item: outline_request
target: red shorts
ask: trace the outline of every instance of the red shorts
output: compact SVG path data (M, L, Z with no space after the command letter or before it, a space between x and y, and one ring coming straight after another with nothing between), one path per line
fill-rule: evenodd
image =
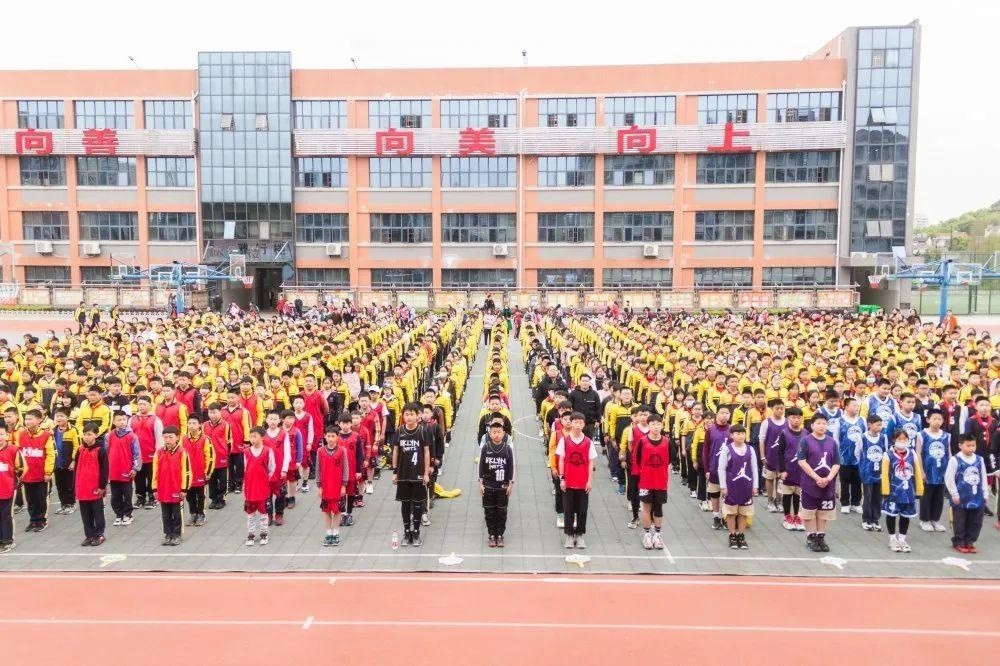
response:
M333 515L338 515L341 511L340 505L341 501L341 497L337 499L321 499L320 504L320 509L322 513Z
M267 501L259 501L255 502L249 501L244 501L244 510L246 514L261 513L267 513Z
M279 495L284 485L283 481L282 481L280 476L276 476L270 480L270 491L272 496L276 496Z
M346 485L346 494L349 496L357 495L357 481L355 476L353 473L349 475L348 481Z
M288 471L286 480L294 482L300 480L300 475L297 467L290 467Z

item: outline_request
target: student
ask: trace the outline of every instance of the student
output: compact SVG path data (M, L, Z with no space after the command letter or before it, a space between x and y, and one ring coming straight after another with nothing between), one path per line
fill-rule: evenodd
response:
M251 427L260 427L255 423L251 425L250 412L244 408L240 400L240 388L231 386L226 395L226 405L220 410L221 418L228 423L230 435L230 457L227 476L228 492L233 493L241 493L244 485L244 471L245 453Z
M288 439L291 456L286 477L285 502L285 509L293 509L296 505L296 490L299 480L304 476L308 478L309 453L305 438L295 425L296 421L295 413L290 410L282 410L281 415L281 427ZM300 474L301 469L306 474ZM306 466L302 465L305 460Z
M827 523L836 519L835 505L836 501L836 478L840 468L840 462L838 444L826 431L828 423L827 417L820 411L812 416L810 427L811 433L800 440L797 458L801 471L802 507L798 516L804 521L807 532L807 548L814 552L830 552L825 537Z
M918 437L917 453L920 458L925 476L925 491L919 502L920 527L923 532L944 532L948 529L940 523L943 508L945 492L945 476L951 449L951 435L942 429L944 416L940 410L932 408L927 413L927 427L921 431Z
M85 538L81 546L99 546L105 542L105 526L104 503L109 477L108 457L105 449L99 443L100 424L88 423L83 428L81 436L82 442L74 457L75 477L75 493L79 506L80 514L84 529Z
M766 510L771 513L780 512L781 508L777 504L777 489L780 472L779 453L778 448L780 435L786 429L785 406L781 398L773 398L767 404L771 412L771 416L763 420L759 433L760 456L763 461L763 474L765 481L765 490L768 500Z
M882 457L882 492L883 496L882 511L886 518L886 527L889 534L890 549L894 552L911 552L911 548L906 539L910 519L917 516L916 500L923 492L923 474L919 458L910 447L909 434L900 428L894 435L892 448Z
M160 505L164 535L163 546L176 546L180 544L182 531L182 503L184 495L191 485L191 465L186 451L180 444L180 430L176 425L165 426L163 432L164 447L157 451L153 464L153 490Z
M257 426L249 431L249 446L243 451L242 478L244 501L244 510L247 515L248 534L245 545L254 546L259 532L259 542L262 547L269 542L268 529L268 501L271 495L271 479L275 472L276 466L274 451L263 444L264 428Z
M431 450L432 443L429 433L420 425L419 421L422 405L416 402L406 403L403 409L403 423L392 435L392 482L396 487L396 500L400 502L404 529L403 545L418 547L422 545L420 534L421 517L426 499L426 487L430 478Z
M779 475L778 494L781 495L784 518L782 525L785 530L806 531L799 513L802 491L800 485L802 470L797 461L800 441L806 434L802 424L802 410L798 407L791 407L786 410L787 425L780 434L778 441L778 465Z
M729 422L731 411L727 405L720 405L716 413L715 420L706 431L706 438L701 454L702 467L705 471L707 494L713 514L713 529L718 530L725 529L720 508L721 488L719 484L719 454L722 448L730 442Z
M14 524L12 510L14 494L24 470L24 463L23 458L18 448L9 442L9 435L5 424L0 424L0 554L7 553L15 547L14 536Z
M427 490L426 508L421 518L421 525L426 526L431 526L429 515L435 495L435 487L445 451L445 441L446 435L443 424L437 421L434 415L435 410L433 405L424 403L422 408L421 415L421 424L427 432L431 439L431 455L430 478L426 486Z
M756 453L752 447L746 445L746 429L742 426L733 426L730 431L732 441L721 449L719 459L719 474L721 493L724 501L722 507L729 533L729 549L749 549L745 536L747 522L754 514L753 498L759 481L757 474Z
M202 428L204 433L212 443L214 451L214 464L209 480L209 497L211 501L208 508L214 510L222 509L226 506L225 497L227 487L228 469L230 460L231 440L231 433L229 425L222 417L222 407L217 401L208 405L208 420L204 423Z
M910 443L910 449L917 450L917 438L919 433L923 427L923 423L919 414L915 412L916 398L911 392L904 392L899 397L897 410L894 415L894 430L903 430L907 433Z
M133 520L132 491L134 479L142 466L142 461L139 440L128 426L129 419L125 411L117 411L112 416L112 430L106 435L106 444L109 468L110 504L115 515L114 526L130 526Z
M339 532L340 521L335 519L340 513L340 504L347 496L347 484L350 477L349 456L346 449L340 445L341 440L336 428L331 426L327 428L324 434L324 445L318 449L316 460L316 485L320 492L320 509L323 514L326 531L323 546L339 546L341 542Z
M186 496L189 512L188 525L195 526L202 526L206 523L205 508L205 487L214 472L215 456L215 448L210 438L204 433L200 417L193 415L188 418L186 435L182 440L182 446L188 458L190 469L190 485L186 492Z
M354 502L361 499L361 486L364 452L364 446L359 433L353 430L352 424L353 420L351 414L342 411L337 418L339 431L337 433L339 444L346 451L348 462L348 479L345 490L345 497L344 501L345 509L341 517L340 526L353 526L354 522L353 514Z
M878 414L870 413L866 419L868 428L855 446L855 457L859 462L859 475L862 485L862 528L866 531L881 532L880 518L882 498L881 484L882 472L882 460L888 450L888 439L883 432L884 422Z
M365 494L372 494L374 490L374 482L378 465L378 446L382 436L381 426L382 420L381 414L372 409L369 394L361 393L358 398L358 403L361 416L360 430L366 445L365 462L365 469L366 479L364 489Z
M841 464L841 469L839 473L840 489L841 513L846 514L851 512L862 513L861 505L862 501L862 484L860 474L859 461L856 455L856 448L862 437L865 430L865 422L859 415L859 403L854 397L846 397L844 401L844 406L837 420L838 427L834 437L838 441Z
M627 482L626 497L630 503L632 514L631 520L626 526L632 530L639 526L639 501L638 488L639 478L635 462L635 449L639 441L648 434L649 430L647 423L651 411L647 405L637 405L631 409L632 426L623 432L621 444L619 450L619 461L625 471Z
M645 549L655 549L662 550L664 546L661 533L663 517L663 505L666 504L669 479L670 451L668 440L662 436L663 419L658 413L649 414L647 420L649 432L637 441L633 455L633 464L629 471L637 477L637 496L642 508L641 515L644 534L642 542Z
M572 412L571 408L567 407L559 412L559 417L554 423L550 437L548 452L548 464L553 484L553 491L555 506L557 529L564 529L565 525L564 508L564 496L562 488L556 451L558 444L564 433L569 431ZM614 483L618 483L617 477L612 477ZM609 456L609 465L613 459Z
M312 461L311 457L312 444L317 438L316 429L322 428L322 424L315 423L313 416L305 408L305 397L297 396L292 400L293 408L294 425L303 444L303 450L301 458L300 471L301 484L298 490L303 493L309 493L309 478L315 478L315 471L311 466Z
M953 521L953 548L958 552L965 554L973 554L977 552L975 545L980 533L983 521L983 510L989 497L989 479L983 458L976 454L976 436L967 434L962 437L958 454L949 459L945 474L945 482L951 500Z
M274 451L275 468L271 481L271 489L272 497L268 502L269 524L280 526L284 524L285 497L287 490L287 472L291 465L292 451L287 433L281 428L281 418L279 413L273 410L267 413L265 420L266 427L263 438L263 444Z
M134 479L135 485L135 508L153 509L157 503L151 488L152 464L156 450L163 447L163 425L161 421L152 410L152 399L147 395L141 395L136 398L137 413L129 419L129 428L137 437L139 441L142 465Z
M488 535L489 547L504 547L504 539L509 499L513 489L515 468L513 448L510 443L510 437L506 432L506 422L498 416L489 423L485 443L480 453L479 468L479 483Z
M26 412L24 417L25 428L18 433L17 442L25 467L21 481L29 515L29 523L26 528L26 532L42 532L47 526L48 498L49 481L52 477L55 461L55 451L51 433L47 430L41 429L42 413L33 409Z
M63 516L75 512L75 472L72 464L79 444L79 433L71 424L68 411L59 407L54 414L55 427L53 431L54 445L56 455L54 475L56 488L60 504L60 508L54 512Z
M593 442L583 434L585 419L584 415L578 412L573 412L570 417L570 430L564 433L557 446L556 451L561 488L564 494L563 498L565 521L565 548L586 548L585 540L587 513L592 480L593 466L592 462L598 455Z

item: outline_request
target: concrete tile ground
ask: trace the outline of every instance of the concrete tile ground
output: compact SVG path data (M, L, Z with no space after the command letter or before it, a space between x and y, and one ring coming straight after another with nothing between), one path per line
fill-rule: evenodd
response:
M452 443L446 455L441 484L463 489L461 497L437 502L422 548L390 549L390 533L402 525L388 475L378 482L375 494L366 496L366 507L357 511L355 527L342 529L343 545L338 548L322 548L323 528L315 492L300 496L298 507L286 513L286 525L274 528L269 546L244 547L245 520L238 497L223 511L210 511L206 527L185 529L184 543L176 548L161 547L160 511L138 511L134 525L123 528L107 526L108 542L99 548L83 548L79 516L51 516L50 528L41 534L17 534L17 549L0 557L0 571L44 570L49 571L427 571L472 572L713 574L803 576L1000 578L1000 534L988 523L980 543L980 555L964 556L968 570L941 561L954 555L947 534L926 534L914 524L909 535L914 551L908 555L889 552L886 535L862 532L858 515L840 516L829 531L830 555L845 560L839 569L804 549L804 534L783 531L776 514L766 514L760 502L756 521L748 536L750 551L729 551L725 533L711 530L711 515L701 512L673 476L663 535L668 551L644 551L638 532L624 527L628 516L625 503L608 479L604 459L598 460L597 482L591 498L586 551L572 551L590 558L583 566L566 562L560 531L556 529L551 488L518 345L511 342L512 408L516 429L517 481L509 512L506 549L498 550L487 547L483 514L476 489L475 438L485 362L482 353L475 363L466 398L458 413ZM443 565L438 559L453 553L463 560L457 565ZM24 513L16 517L20 529L25 525Z

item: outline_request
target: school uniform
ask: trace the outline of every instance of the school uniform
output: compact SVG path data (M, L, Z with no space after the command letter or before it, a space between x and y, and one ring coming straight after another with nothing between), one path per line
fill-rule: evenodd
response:
M488 439L480 452L479 465L479 479L483 486L482 502L487 529L489 537L502 537L505 533L508 509L508 488L514 480L515 459L509 436L505 434L499 445Z
M135 491L135 508L145 505L152 506L155 502L152 487L152 465L156 450L162 446L162 439L163 423L154 413L133 415L129 421L129 427L138 439L140 448L141 465L134 479Z
M859 474L863 489L862 498L862 524L878 524L881 511L882 497L882 460L888 448L888 441L885 435L880 432L876 437L869 431L865 431L855 446L855 457L858 461Z
M950 434L942 430L935 437L925 428L921 433L922 442L921 459L923 470L925 475L924 492L919 504L920 521L937 523L941 519L945 496L945 474L951 454L951 438Z
M195 440L185 437L182 441L182 445L188 457L191 475L190 485L186 492L186 496L191 522L198 522L204 519L205 503L205 487L214 470L215 458L215 448L209 437L203 433Z
M76 505L75 488L75 470L69 469L79 445L79 433L70 425L66 430L53 429L54 446L56 455L54 475L58 498L63 512Z
M106 444L108 455L110 491L111 496L110 501L113 511L118 519L132 516L133 507L132 502L133 475L138 473L142 465L140 446L137 437L130 429L126 428L121 430L114 429L106 436Z
M267 534L268 526L266 515L268 512L269 500L271 493L271 478L275 470L275 460L274 451L266 446L262 447L260 451L254 452L253 447L248 446L241 455L243 475L242 479L244 500L244 510L247 515L248 532L251 536L259 529L262 537Z
M563 501L564 511L564 532L567 537L580 537L586 533L586 526L589 497L586 487L592 459L598 458L596 448L590 439L583 435L579 441L574 440L569 433L565 433L557 445L555 455L563 460L563 479L565 486Z
M918 497L923 494L923 476L921 472L919 460L911 448L901 454L892 446L883 457L881 465L882 473L882 491L883 495L882 512L885 516L893 518L897 517L912 518L918 515L916 502Z
M338 445L331 449L325 444L318 449L316 459L317 464L316 477L317 486L320 490L320 512L334 516L341 512L341 500L346 501L346 493L342 494L341 490L346 488L350 474L350 464L347 449L340 445L338 437Z
M723 499L722 512L725 516L734 515L752 516L754 512L753 497L759 480L757 473L756 452L752 446L746 444L741 452L730 442L722 449L719 459L719 471L720 487L726 489L726 493Z
M840 485L840 498L842 507L860 507L862 502L862 485L856 448L866 429L866 421L858 416L852 422L845 415L841 414L838 420L838 426L837 436L839 453L841 461L841 468L838 474Z
M945 483L949 493L959 496L959 504L952 503L953 529L952 546L972 546L978 540L982 526L984 511L989 494L989 480L983 458L975 454L969 457L959 453L949 459L945 474Z
M212 471L209 477L208 492L211 502L208 508L219 509L225 506L225 496L227 489L227 484L230 458L231 440L231 433L229 424L221 418L217 424L208 419L203 425L203 432L210 441L213 447L214 462Z
M106 527L104 512L104 495L109 479L109 469L107 452L99 443L92 446L80 445L75 456L75 491L85 535L89 539L103 539Z
M650 504L651 516L658 518L662 517L663 504L666 504L669 481L670 450L668 440L664 435L657 441L653 441L648 434L639 439L633 452L633 466L631 470L636 475L638 489L637 494L639 502Z
M47 430L40 429L33 433L26 429L19 431L16 441L25 465L22 481L29 517L29 531L44 529L47 523L48 499L48 484L45 478L53 473L55 461L55 452L51 433Z
M14 526L12 510L14 494L18 481L24 469L23 457L17 447L8 442L0 450L0 546L8 546L14 543Z
M157 451L153 464L153 490L160 505L164 536L179 538L182 532L182 514L181 505L184 494L191 485L191 467L187 454L182 446L177 446L172 450L165 447Z

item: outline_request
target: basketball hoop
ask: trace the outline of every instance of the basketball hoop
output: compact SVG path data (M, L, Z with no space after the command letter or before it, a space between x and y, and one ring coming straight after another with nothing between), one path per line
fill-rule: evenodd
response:
M253 285L254 281L254 276L250 275L248 276L244 276L240 278L240 280L246 289L251 289Z
M882 275L875 274L871 274L867 276L871 288L875 289L879 288L881 284L883 279Z

